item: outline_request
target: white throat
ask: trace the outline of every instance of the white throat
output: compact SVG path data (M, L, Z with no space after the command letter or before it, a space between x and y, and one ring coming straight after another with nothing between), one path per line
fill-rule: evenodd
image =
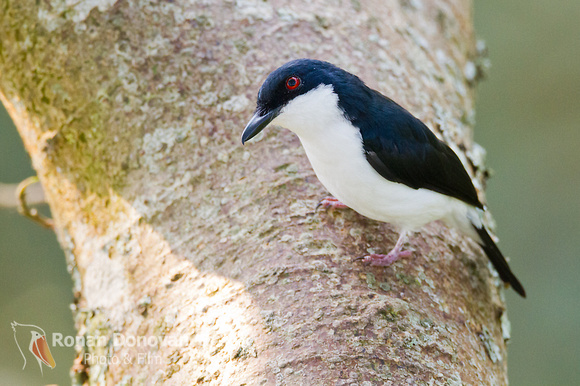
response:
M316 88L291 100L282 110L280 114L271 122L286 128L296 133L304 144L305 141L312 140L322 135L331 135L337 125L347 123L343 113L338 106L338 97L331 85L321 85Z

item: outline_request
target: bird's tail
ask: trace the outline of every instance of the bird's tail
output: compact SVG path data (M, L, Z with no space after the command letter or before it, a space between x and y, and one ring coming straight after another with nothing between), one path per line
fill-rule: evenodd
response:
M480 244L503 281L510 284L516 292L525 298L526 294L523 287L511 270L506 260L488 233L484 226L480 228L474 225L473 226L481 240Z

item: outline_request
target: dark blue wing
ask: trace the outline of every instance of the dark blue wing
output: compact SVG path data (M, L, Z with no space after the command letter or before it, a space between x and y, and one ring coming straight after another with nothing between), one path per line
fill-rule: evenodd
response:
M366 158L373 168L386 179L404 184L415 189L424 188L453 197L479 208L483 208L470 178L463 165L453 150L440 140L419 120L399 105L375 91L368 90L366 107L357 111L351 111L352 115L345 111L354 125L358 127L361 131Z

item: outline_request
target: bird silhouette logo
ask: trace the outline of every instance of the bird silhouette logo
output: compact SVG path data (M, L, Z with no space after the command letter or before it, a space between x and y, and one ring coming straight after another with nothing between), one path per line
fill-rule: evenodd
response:
M15 322L10 323L14 333L14 338L20 352L24 360L23 371L27 363L27 357L36 359L40 368L41 374L43 374L43 364L53 369L54 369L56 365L48 345L45 331L41 328L35 325L27 324L22 324ZM23 343L27 341L29 338L28 351L25 356L19 341Z

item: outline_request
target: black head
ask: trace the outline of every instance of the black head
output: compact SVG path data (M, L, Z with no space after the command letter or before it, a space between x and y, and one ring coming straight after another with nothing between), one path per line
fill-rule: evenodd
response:
M312 90L321 85L331 85L335 88L343 84L357 82L363 84L357 77L327 62L309 59L298 59L287 63L277 69L270 74L262 85L258 94L256 111L244 131L242 137L242 144L252 138L265 128L268 124L278 116L282 110L291 100Z

